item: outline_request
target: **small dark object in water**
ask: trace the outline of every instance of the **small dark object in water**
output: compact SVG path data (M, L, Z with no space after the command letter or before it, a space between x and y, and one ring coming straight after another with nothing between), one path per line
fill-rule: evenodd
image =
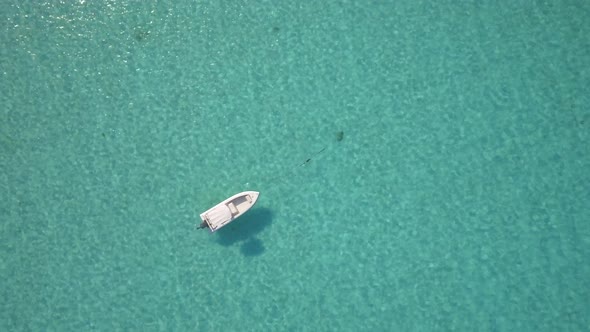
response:
M275 34L276 33L280 31L280 28L275 26L275 28L274 26L272 30Z
M342 131L340 131L336 133L336 139L338 142L342 141L344 137L344 132Z
M140 28L136 28L135 30L134 28L134 38L139 42L141 42L148 38L150 34L150 32L149 30L145 30Z

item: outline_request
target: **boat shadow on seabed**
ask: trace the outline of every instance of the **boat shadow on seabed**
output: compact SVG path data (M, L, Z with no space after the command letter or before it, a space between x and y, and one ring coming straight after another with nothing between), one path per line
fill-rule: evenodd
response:
M264 208L254 208L250 211L249 211L238 219L215 232L217 236L217 242L224 246L230 246L238 242L242 242L240 250L243 255L248 256L257 256L262 254L265 249L262 241L256 238L256 235L262 231L272 223L273 214L271 210Z

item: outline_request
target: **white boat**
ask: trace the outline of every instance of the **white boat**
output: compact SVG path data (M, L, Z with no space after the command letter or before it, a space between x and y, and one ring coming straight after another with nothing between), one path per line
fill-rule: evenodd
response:
M209 228L211 232L214 232L238 218L251 208L256 202L259 196L259 192L253 191L246 191L234 195L228 198L204 212L200 214L202 222L198 228Z

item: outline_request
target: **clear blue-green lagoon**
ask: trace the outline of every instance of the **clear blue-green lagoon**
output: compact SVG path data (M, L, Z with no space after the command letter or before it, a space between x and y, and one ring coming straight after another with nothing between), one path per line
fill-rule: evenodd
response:
M586 1L245 1L3 1L0 10L0 331L588 331L590 325L590 2ZM247 215L215 233L195 229L202 211L244 189L261 191L259 202Z

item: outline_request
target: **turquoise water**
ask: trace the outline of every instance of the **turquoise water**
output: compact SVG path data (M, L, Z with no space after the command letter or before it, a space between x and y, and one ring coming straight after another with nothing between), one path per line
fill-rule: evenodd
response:
M584 331L590 327L590 110L590 1L504 1L500 5L473 1L233 1L102 1L42 2L27 0L0 4L0 194L0 270L1 290L0 331ZM254 210L214 235L194 228L200 213L233 193L257 189L262 195Z

